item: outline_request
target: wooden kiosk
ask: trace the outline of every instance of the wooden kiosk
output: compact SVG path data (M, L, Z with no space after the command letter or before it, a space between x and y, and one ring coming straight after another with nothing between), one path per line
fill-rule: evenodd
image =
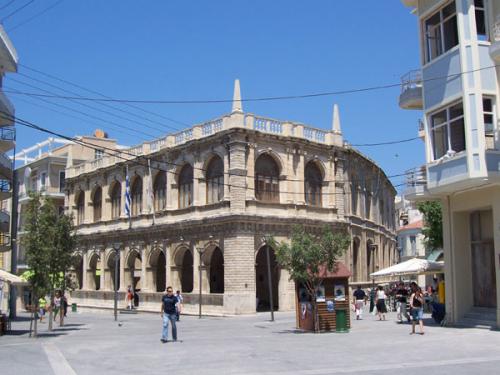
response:
M332 331L343 332L347 332L350 327L349 277L352 275L349 270L343 263L337 262L336 272L329 272L324 266L320 271L320 275L323 280L322 286L317 292L316 298L318 309L320 331L325 332ZM296 316L297 328L310 331L314 331L312 305L310 299L305 290L301 285L296 284ZM339 327L336 326L339 322Z

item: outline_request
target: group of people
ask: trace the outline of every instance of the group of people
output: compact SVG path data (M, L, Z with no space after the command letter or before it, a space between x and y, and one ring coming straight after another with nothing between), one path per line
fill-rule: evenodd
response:
M60 291L56 291L54 298L51 300L50 296L40 297L38 303L39 309L38 313L39 317L39 322L43 322L43 319L46 314L51 311L53 312L53 319L55 322L57 318L62 316L66 317L68 308L68 302L67 298L64 293Z
M421 288L414 281L410 285L410 289L406 288L404 283L400 282L397 287L390 292L395 295L397 316L398 322L402 323L404 318L413 324L411 334L415 334L416 323L418 322L420 330L419 334L424 335L423 316L423 311L425 302L424 295ZM353 294L353 305L357 320L362 319L363 312L365 304L370 301L370 314L376 307L377 315L379 320L386 320L388 297L383 287L379 286L370 290L368 295L359 285ZM411 316L408 313L408 307L409 308Z

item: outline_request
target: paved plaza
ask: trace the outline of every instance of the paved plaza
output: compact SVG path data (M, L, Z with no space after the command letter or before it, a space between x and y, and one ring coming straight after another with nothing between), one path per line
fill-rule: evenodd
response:
M366 315L364 320L354 322L349 334L326 333L320 334L303 333L295 331L295 316L291 313L277 313L275 322L269 322L269 313L252 316L196 318L184 315L178 325L180 342L162 344L160 340L161 322L160 314L119 315L119 325L113 321L112 312L69 314L66 326L48 334L46 324L41 325L41 338L29 339L27 331L28 321L13 322L13 334L0 337L0 366L2 375L39 373L48 374L161 374L169 373L182 374L294 374L314 375L327 374L385 374L392 372L408 375L417 374L495 374L500 366L500 332L476 328L443 328L435 325L427 326L425 335L409 335L410 325L396 324L394 314L389 314L389 320L380 322L370 315Z

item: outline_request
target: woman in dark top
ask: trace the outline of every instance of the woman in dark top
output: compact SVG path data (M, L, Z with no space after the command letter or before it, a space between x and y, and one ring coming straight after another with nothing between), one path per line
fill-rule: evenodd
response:
M411 288L412 286L412 293L410 297L410 303L412 319L412 332L409 334L415 334L415 329L416 321L419 320L420 334L422 335L424 334L423 317L423 307L424 299L423 294L420 287L416 283L412 283Z

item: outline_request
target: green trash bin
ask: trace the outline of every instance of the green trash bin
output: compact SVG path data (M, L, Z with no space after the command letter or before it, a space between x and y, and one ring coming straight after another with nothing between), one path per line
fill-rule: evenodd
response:
M347 313L345 309L338 309L340 310L336 310L336 332L339 333L346 333L348 332L347 321Z
M76 303L72 303L71 307L72 311L73 312L77 312L77 305Z

